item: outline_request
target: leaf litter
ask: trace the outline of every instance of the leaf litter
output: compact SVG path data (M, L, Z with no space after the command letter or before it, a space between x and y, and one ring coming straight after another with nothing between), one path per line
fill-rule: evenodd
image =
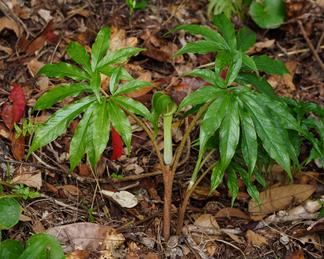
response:
M152 5L130 17L127 7L110 1L88 5L70 1L60 1L51 7L48 1L35 1L28 3L12 2L12 11L23 23L31 34L27 34L21 23L9 16L0 18L1 52L7 53L1 61L7 65L1 65L1 97L0 147L2 180L8 180L4 173L11 169L12 183L20 183L48 194L53 200L23 201L26 216L42 222L42 229L58 237L66 250L68 258L96 258L113 256L123 258L163 258L164 253L160 231L162 222L161 207L163 196L161 175L157 174L147 183L145 174L158 169L147 138L139 135L141 145L128 157L122 155L123 147L117 136L112 138L104 155L107 162L102 161L99 179L84 162L73 173L69 174L66 159L58 160L53 154L53 150L58 154L68 153L70 138L69 132L33 157L26 161L25 150L29 136L16 139L13 134L14 122L21 126L23 118L30 114L31 100L36 100L44 90L57 83L45 77L33 78L43 64L64 59L64 50L68 42L72 40L91 46L96 31L108 22L105 17L115 17L108 21L113 27L111 49L129 46L139 46L148 48L143 55L135 58L127 66L132 75L154 83L154 87L143 88L133 96L146 103L155 89L171 92L174 99L180 101L187 93L205 86L205 82L192 78L179 78L179 74L195 66L204 65L213 59L207 55L191 55L173 59L172 53L179 49L184 42L191 41L184 35L165 35L166 31L176 25L186 23L206 23L207 19L202 11L206 4L198 1L189 1L184 6L179 1L169 4L165 0L160 6ZM210 194L208 190L208 178L201 188L197 188L190 203L184 234L184 241L174 238L177 242L170 255L181 254L186 258L198 253L201 257L208 256L235 258L242 255L240 250L253 258L270 253L274 248L287 258L303 258L300 252L291 253L293 249L316 257L321 248L316 246L323 223L319 223L312 233L307 232L307 220L317 221L317 215L321 209L320 196L323 192L321 185L323 171L311 164L307 169L320 175L290 185L284 178L269 179L271 185L261 195L260 205L248 200L247 190L240 186L239 199L234 208L230 208L230 199L224 186ZM297 50L307 47L297 36L296 30L288 25L281 30L287 31L287 38L273 37L273 32L261 32L257 42L250 51L254 53L269 53L283 58L291 74L278 77L272 75L267 79L276 91L282 95L323 103L323 84L319 76L318 68L307 51L298 54ZM173 211L177 207L181 191L193 168L194 153L190 155L186 166L176 177L179 184L174 191ZM100 196L105 189L111 194L126 192L136 197L131 205L125 205ZM314 42L319 41L319 20L315 17L307 21L308 31ZM261 216L267 224L274 222L279 225L265 225L260 229L252 227L262 221L251 223L250 217ZM292 19L304 10L298 6L290 5L288 11ZM22 222L18 228L23 238L29 234L29 227ZM32 116L31 121L44 120L49 116L47 111ZM288 238L289 250L278 230L294 238ZM19 174L12 174L18 166L23 168ZM292 225L289 218L303 224ZM31 90L25 91L25 85L30 84ZM133 175L144 177L132 180ZM132 164L140 166L141 170L137 170ZM145 240L154 240L153 245ZM309 215L313 218L302 218ZM8 161L14 163L7 166Z

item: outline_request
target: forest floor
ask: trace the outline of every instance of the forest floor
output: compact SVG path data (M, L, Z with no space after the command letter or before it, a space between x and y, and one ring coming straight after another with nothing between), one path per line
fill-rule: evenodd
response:
M266 202L278 202L278 210L258 217L249 212L249 196L243 185L233 208L226 185L222 185L213 193L209 194L210 181L207 177L193 193L187 210L183 232L180 237L174 235L167 243L162 239L163 179L147 135L139 128L134 128L131 154L125 154L116 161L111 160L112 148L108 145L94 175L84 161L73 173L69 172L68 150L75 124L71 124L68 132L27 159L26 154L31 138L27 136L18 141L12 141L11 132L0 119L0 180L28 186L42 194L38 199L20 200L23 210L20 222L14 228L3 232L2 237L24 241L33 233L45 232L56 233L70 258L99 258L101 242L110 242L112 258L317 258L323 258L323 220L318 220L318 210L305 213L304 207L307 202L318 201L324 195L323 180L324 171L314 162L295 174L294 183L289 182L282 169L275 165L269 174L268 185L273 187L274 200L265 195ZM39 96L57 82L46 77L37 76L37 71L45 64L67 60L65 49L71 41L76 41L90 48L99 29L108 25L112 28L111 45L116 47L137 46L147 49L130 61L126 68L136 77L153 83L154 87L147 88L133 96L149 107L152 93L157 90L166 91L178 103L189 93L204 86L204 82L196 78L181 77L183 73L213 61L213 55L186 55L174 58L173 54L187 42L195 38L182 32L168 33L170 29L181 24L196 24L211 25L207 15L207 0L151 0L147 8L131 14L126 4L122 0L102 1L45 0L17 1L0 1L0 105L6 103L13 84L22 85L27 102L25 117L39 123L45 120L54 110L44 111L38 114L32 112L32 108ZM259 29L247 15L244 20L237 17L233 20L237 29L244 24L257 33L257 43L249 53L265 54L283 61L291 73L283 76L269 76L267 80L279 95L324 105L324 74L319 59L324 60L324 45L323 8L310 1L288 1L286 22L278 29L266 30ZM180 169L176 174L172 202L172 233L175 233L177 210L196 161L197 149L189 147ZM126 190L134 194L138 202L137 206L130 209L124 208L102 195L101 190L119 191ZM183 129L174 125L174 145L179 144L183 135ZM290 201L283 207L279 204L288 192L300 198ZM191 136L192 141L197 137L198 129ZM299 209L303 212L292 213L291 209ZM301 154L309 152L306 145Z

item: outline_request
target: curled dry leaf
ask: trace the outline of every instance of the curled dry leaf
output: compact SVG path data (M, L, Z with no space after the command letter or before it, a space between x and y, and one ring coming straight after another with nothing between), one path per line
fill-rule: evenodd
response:
M224 208L218 211L215 216L217 218L230 217L234 217L244 219L249 219L249 216L245 213L239 209L237 208L233 208L227 207L229 208Z
M203 228L207 228L220 229L220 228L214 216L210 214L203 214L197 218L194 223L195 226Z
M13 178L12 183L17 184L23 184L27 186L35 188L39 190L41 188L42 184L42 180L41 173L39 172L35 174L34 174L30 172L21 172L21 173L17 175Z
M0 32L4 29L8 29L14 31L14 32L18 38L21 36L21 31L22 33L21 27L12 19L6 16L0 18Z
M125 239L123 235L117 232L114 228L107 226L91 223L83 222L85 223L77 223L60 226L51 228L46 231L49 234L55 236L63 247L64 252L71 252L77 250L85 250L89 252L103 252L113 254L114 250L124 243ZM107 258L113 258L112 256Z
M127 208L131 208L135 207L138 203L136 196L127 191L111 192L113 191L102 190L101 193L107 197L112 199L116 202L122 207Z
M293 184L285 186L270 188L265 191L260 193L260 206L254 200L250 200L249 205L249 211L252 215L257 216L264 216L273 212L286 209L293 204L299 204L308 199L315 191L316 187L312 185Z
M25 140L24 136L21 136L17 138L14 133L12 134L11 135L11 149L12 153L16 160L22 161L24 159L25 155Z
M268 243L265 237L259 234L252 231L253 230L248 230L246 234L247 239L248 243L254 246L258 246L259 247L263 245L267 245Z

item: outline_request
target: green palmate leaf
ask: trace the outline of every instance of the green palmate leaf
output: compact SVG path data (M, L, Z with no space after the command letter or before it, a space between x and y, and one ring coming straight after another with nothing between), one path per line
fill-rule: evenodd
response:
M214 87L211 87L207 86L195 91L186 97L185 98L180 104L179 106L179 110L181 110L185 107L189 105L193 105L193 106L205 103L215 99L222 91L221 89L218 89Z
M93 108L91 105L84 114L83 118L82 119L79 123L77 127L74 135L71 141L70 146L70 171L73 171L76 166L77 166L83 157L86 152L86 148L88 143L87 139L88 133L89 135L88 129L90 122L91 117L93 114Z
M211 178L211 185L210 192L214 191L221 183L223 179L224 175L224 170L222 170L222 169L219 162L217 162L212 171Z
M122 67L117 67L114 72L113 72L111 76L109 85L109 89L112 95L115 91L119 81L122 74Z
M93 140L93 125L90 120L89 124L87 128L87 139L86 152L88 160L90 163L93 169L97 168L96 167L96 163L97 163L96 159L96 155L95 148Z
M257 70L258 70L255 62L254 59L249 56L245 54L243 54L242 57L242 61L243 65L244 65L250 69L257 72Z
M187 53L207 54L207 53L220 51L225 49L221 43L217 42L204 40L201 40L199 41L188 43L175 54L177 55L181 55Z
M20 205L15 198L5 197L0 197L0 231L5 229L9 229L11 228L18 223L20 215L21 210Z
M91 121L92 129L91 133L92 135L92 140L94 148L94 158L95 163L97 163L106 147L109 139L110 133L110 114L108 111L108 107L107 103L103 102L99 103L94 104L94 109Z
M89 55L84 47L77 42L73 42L71 43L70 43L66 50L67 52L67 53L71 59L80 65L84 67L85 71L86 70L89 74L91 70L90 58L90 55Z
M66 98L67 97L73 96L77 96L81 93L87 90L89 90L89 86L85 84L79 83L76 84L64 85L63 85L55 87L51 89L42 95L37 101L33 109L36 110L43 110L51 107L56 103Z
M207 82L211 83L213 86L215 82L215 77L216 77L214 72L208 69L195 69L189 72L184 74L184 76L200 77L201 78Z
M273 99L277 99L278 100L279 98L274 91L270 84L265 79L254 74L246 73L239 73L238 77L236 78L236 82L240 83L241 84L252 84L258 91L267 95Z
M98 69L99 72L104 74L110 77L116 72L116 70L122 69L121 70L120 80L133 80L133 77L129 74L125 68L119 66L117 67L109 65L107 65L103 67Z
M271 29L279 27L284 21L285 15L285 5L283 0L263 0L262 2L260 1L253 1L251 5L250 4L250 8L249 12L253 20L262 28Z
M118 106L111 102L107 102L107 108L110 120L111 120L113 126L122 138L128 149L129 153L131 148L131 144L132 130L131 125L124 111L118 107Z
M213 22L222 33L227 43L232 49L236 49L237 45L234 27L229 19L223 14L219 14L219 15L213 17Z
M95 70L98 64L102 58L106 53L109 47L110 41L110 29L107 27L103 27L98 33L94 43L93 42L91 53L92 51L92 60L91 65L92 71L96 71Z
M98 101L100 101L100 94L101 80L100 73L96 71L91 73L90 88L94 93L95 94Z
M229 66L229 67L225 81L226 83L226 85L230 85L236 79L239 72L241 68L242 64L242 53L240 52L235 52L231 61L231 63Z
M230 97L224 90L209 107L205 115L201 124L200 131L200 149L205 149L205 146L209 138L213 136L214 135L221 124L229 104L231 98Z
M237 34L237 41L238 49L242 51L243 52L245 52L251 48L256 42L256 34L252 31L247 28L248 27L244 27L240 29L240 30Z
M263 146L271 158L281 165L291 178L290 158L289 153L287 149L287 139L288 137L285 130L281 128L280 123L274 120L266 111L263 105L260 105L251 95L243 94L240 97L249 111L253 120L256 130L257 134L262 141Z
M151 83L149 82L137 80L133 80L131 81L126 83L120 86L114 93L114 95L126 94L134 91L144 87L151 86Z
M150 111L141 103L130 98L126 96L115 96L111 98L113 99L112 100L122 106L124 109L129 111L133 113L141 116L145 118L146 119L150 120L151 114L150 116Z
M182 30L184 30L194 35L202 35L206 40L210 41L214 41L220 43L224 49L228 49L229 47L228 45L222 36L217 32L213 30L208 27L199 25L179 25L181 26L177 26L174 30L171 31Z
M230 163L234 155L239 141L240 133L240 125L238 107L238 102L232 95L226 108L227 110L223 120L221 124L219 135L220 141L220 165L222 170L226 169Z
M0 242L0 258L11 259L17 259L22 253L24 249L22 245L19 241L13 240L7 240Z
M240 117L242 128L242 134L241 147L244 161L248 167L249 176L250 175L251 175L255 167L256 162L257 158L257 150L258 146L257 141L257 137L253 121L250 115L246 110L240 109Z
M231 206L233 206L238 194L239 190L238 181L236 173L232 168L228 168L228 176L227 185L232 198L231 201Z
M277 74L282 75L288 73L289 73L285 65L282 61L278 60L271 59L271 58L265 55L260 55L262 56L254 56L252 57L254 60L258 70L261 71L265 72L269 74Z
M131 57L136 55L140 52L144 50L145 49L132 47L128 47L126 48L119 49L113 52L109 52L99 63L98 66L100 69L107 65L115 64L119 64L124 63Z
M86 97L82 99L57 111L57 112L50 116L48 120L43 124L37 127L33 140L28 153L28 156L33 152L38 149L56 139L60 135L64 133L67 127L71 121L83 111L92 103L95 101L95 97Z
M38 72L39 75L44 75L50 77L60 78L67 77L76 80L86 80L90 79L86 72L77 67L67 63L61 62L60 63L54 64L47 64L42 67Z
M44 259L61 259L65 258L64 253L60 245L56 239L56 238L47 234L41 233L40 234L36 234L29 238L26 244L26 248L19 258L20 259L33 259L37 258Z

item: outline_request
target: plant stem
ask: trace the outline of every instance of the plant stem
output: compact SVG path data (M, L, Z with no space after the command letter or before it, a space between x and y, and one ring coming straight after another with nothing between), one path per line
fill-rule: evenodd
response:
M212 165L208 167L194 183L192 186L188 186L183 199L182 202L180 209L179 207L178 217L176 234L180 236L181 232L184 220L185 213L189 202L190 197L192 193L197 186L199 184L209 171L211 171L215 164L214 162ZM206 161L205 159L203 162Z
M163 123L164 141L164 162L166 165L170 165L172 162L173 157L172 144L172 122L173 116L172 114L170 115L164 115L163 118Z
M180 159L187 140L192 130L196 125L198 121L202 115L207 109L209 105L209 103L206 103L201 107L189 125L185 132L180 144L176 150L174 157L174 158L171 169L172 173L172 178L173 178L178 166L179 161Z
M173 182L171 173L170 166L166 166L166 170L163 174L164 190L164 198L163 217L163 236L165 241L168 241L170 237L171 225L171 214L172 194L172 186L173 188L172 180Z

